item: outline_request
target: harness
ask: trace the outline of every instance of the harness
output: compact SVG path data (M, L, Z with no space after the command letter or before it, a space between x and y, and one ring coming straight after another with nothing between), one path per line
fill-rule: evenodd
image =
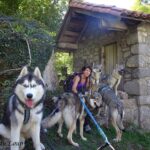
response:
M101 94L102 98L105 93L106 92L112 90L108 85L103 85L105 86L100 87L98 91L98 92Z
M80 79L78 83L77 88L78 92L81 92L83 94L85 92L87 84L88 78L86 78L85 83L81 83L81 78L82 80L81 74L78 75Z
M99 88L99 92L102 92L107 91L112 89L109 87L109 86L105 85Z
M18 96L14 94L12 100L13 98L13 108L17 110L20 114L24 115L24 119L23 123L26 124L27 124L30 118L30 112L31 108L27 107L18 97ZM44 96L35 104L34 108L38 106L43 102L44 98ZM24 108L24 112L21 111L17 106L17 101L18 101L20 105ZM36 114L40 114L43 110L43 106L42 109L36 112Z
M122 115L122 111L119 109L123 107L121 102L122 101L118 100L118 96L116 96L116 95L112 89L113 88L111 88L107 85L103 85L105 86L100 87L98 92L100 93L103 98L103 99L107 105L111 105L116 106L121 115ZM108 97L105 97L105 93L107 96Z

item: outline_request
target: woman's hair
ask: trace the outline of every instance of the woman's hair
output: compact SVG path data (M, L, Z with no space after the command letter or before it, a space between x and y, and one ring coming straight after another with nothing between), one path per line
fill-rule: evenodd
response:
M83 66L81 70L82 72L86 70L88 68L91 72L92 74L92 70L91 66Z

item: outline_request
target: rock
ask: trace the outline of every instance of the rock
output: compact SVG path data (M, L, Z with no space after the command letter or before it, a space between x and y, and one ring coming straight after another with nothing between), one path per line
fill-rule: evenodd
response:
M131 95L147 95L148 91L147 93L147 82L143 79L136 79L129 81L124 84L124 88L125 92L126 92Z

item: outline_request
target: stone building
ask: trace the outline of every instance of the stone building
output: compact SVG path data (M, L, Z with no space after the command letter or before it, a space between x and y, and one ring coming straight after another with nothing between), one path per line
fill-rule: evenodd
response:
M145 14L138 12L121 9L113 6L97 5L89 3L85 3L72 0L69 4L68 12L67 12L60 30L57 37L57 48L60 50L64 50L73 53L74 59L74 70L77 70L86 63L91 64L93 63L98 64L102 64L104 67L104 72L110 74L117 63L123 65L125 69L125 73L123 77L123 90L128 93L130 98L128 100L124 100L126 112L125 120L135 124L146 130L150 130L150 64L150 14Z

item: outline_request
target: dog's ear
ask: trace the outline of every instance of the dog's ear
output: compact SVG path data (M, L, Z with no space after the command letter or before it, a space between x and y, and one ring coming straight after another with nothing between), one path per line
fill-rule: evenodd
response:
M43 79L40 71L38 67L36 67L33 74L39 78L41 81L42 79L43 84L46 85Z
M28 75L28 71L27 66L24 66L20 73L20 74L17 79L17 80L26 75L27 73Z
M38 77L39 79L43 79L40 71L38 67L36 67L34 71L34 75Z

